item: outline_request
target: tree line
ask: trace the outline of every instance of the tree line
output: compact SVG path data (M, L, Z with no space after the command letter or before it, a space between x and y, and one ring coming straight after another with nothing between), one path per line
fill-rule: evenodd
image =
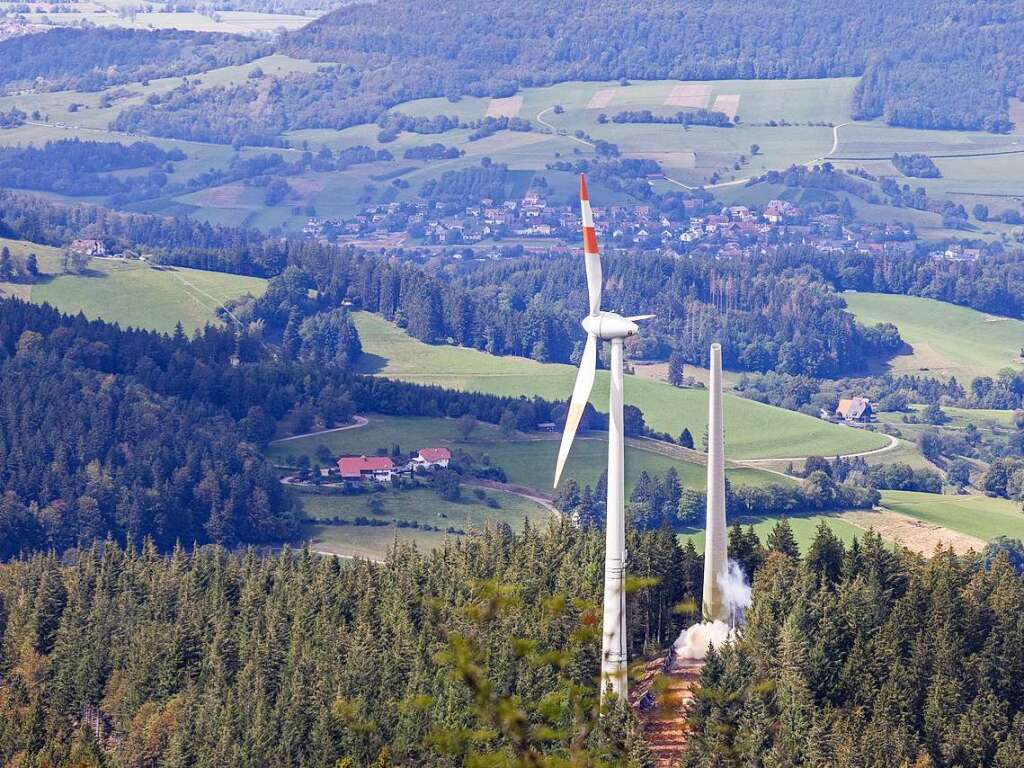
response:
M709 656L701 675L701 693L690 708L688 748L682 764L688 768L729 768L751 764L855 766L1019 766L1024 760L1024 700L1014 672L1024 664L1020 611L1024 603L1024 582L1019 574L1021 542L995 543L983 552L960 557L941 549L927 560L905 550L887 549L873 533L848 546L823 526L802 559L792 553L754 551L753 601L739 642Z

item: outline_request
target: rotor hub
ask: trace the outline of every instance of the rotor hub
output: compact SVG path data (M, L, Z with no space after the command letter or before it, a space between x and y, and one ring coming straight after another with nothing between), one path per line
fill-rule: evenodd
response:
M639 331L639 326L634 322L616 313L602 311L585 317L581 324L587 332L604 341L610 341L616 339L624 339L636 335Z

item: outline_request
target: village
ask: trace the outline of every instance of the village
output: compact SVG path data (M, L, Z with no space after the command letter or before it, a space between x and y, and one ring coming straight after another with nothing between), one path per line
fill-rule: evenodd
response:
M619 253L658 252L680 258L705 257L717 259L753 258L768 255L789 244L815 248L823 253L879 255L912 253L919 244L913 227L898 223L880 224L857 221L850 215L805 210L786 200L773 199L761 207L740 205L722 206L695 197L683 200L686 216L678 220L652 214L651 206L641 203L594 207L595 228L605 250ZM450 205L434 201L396 202L368 206L350 220L310 218L302 232L309 239L387 249L445 251L455 258L499 259L524 255L540 256L568 252L580 240L579 221L575 207L553 202L534 189L521 199L498 202L486 199L453 213ZM937 260L975 261L981 257L981 250L956 244L935 249L928 255Z

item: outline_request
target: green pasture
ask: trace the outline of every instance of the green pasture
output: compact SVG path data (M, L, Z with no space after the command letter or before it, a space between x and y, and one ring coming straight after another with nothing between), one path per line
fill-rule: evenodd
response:
M493 425L480 423L468 441L463 440L455 420L439 418L402 417L368 414L369 422L366 426L279 442L270 446L269 455L278 464L293 465L299 456L306 455L315 463L318 445L326 445L333 455L375 455L380 448L389 450L397 444L404 453L425 447L444 446L469 452L480 462L486 457L491 465L503 468L510 483L551 491L555 464L560 436L556 434L538 435L518 435L511 439L505 440ZM663 455L631 443L625 449L625 461L627 493L631 490L642 471L662 477L674 466L684 486L695 488L705 488L706 468L696 463ZM582 485L595 485L601 472L607 465L607 442L602 433L589 433L578 436L565 471L565 477L575 479ZM792 482L779 475L755 469L736 467L726 471L730 481L737 485L756 485Z
M338 518L350 521L358 517L389 521L387 526L332 525L313 523L304 524L302 535L314 549L344 556L382 559L397 536L399 540L413 542L424 549L431 549L460 534L446 534L446 529L451 528L469 533L478 532L495 523L504 522L518 530L526 519L542 524L552 513L537 503L518 495L484 488L484 498L478 498L473 487L463 486L461 499L456 502L445 501L427 487L403 490L388 489L356 495L322 494L294 492L301 506L303 516L312 519L327 519ZM394 521L413 522L442 529L438 531L398 527ZM374 500L382 506L378 514L369 505ZM488 506L487 499L496 502L498 507Z
M849 309L861 323L870 324L882 322L894 323L911 349L909 353L891 358L886 365L892 372L954 376L965 386L976 376L994 376L1003 367L1021 368L1020 350L1024 345L1024 321L998 316L935 300L910 296L848 292L843 294Z
M882 491L882 505L894 511L940 526L985 540L1001 535L1024 539L1024 513L1019 502L979 495L964 495L960 496L932 494L904 491Z
M565 399L570 395L577 370L569 365L539 363L528 359L506 356L496 357L476 350L442 345L426 345L408 336L398 327L370 313L357 313L355 318L365 352L358 364L360 370L401 379L508 396L535 395L552 399ZM832 424L811 417L748 400L725 395L726 455L732 459L793 457L857 452L883 447L887 441L882 435ZM687 426L698 441L706 426L707 390L675 388L668 384L627 375L625 401L641 407L648 423L655 429L677 435ZM601 409L607 409L608 381L606 372L599 372L592 401Z
M18 256L36 252L43 277L33 285L0 283L0 295L14 295L40 303L48 303L67 313L83 312L87 317L102 319L119 324L168 332L180 321L187 332L212 324L221 324L215 310L226 300L247 294L260 295L265 289L266 281L258 278L176 267L154 268L145 262L110 259L92 259L84 275L62 274L62 250L30 243L0 239L0 247L6 245Z

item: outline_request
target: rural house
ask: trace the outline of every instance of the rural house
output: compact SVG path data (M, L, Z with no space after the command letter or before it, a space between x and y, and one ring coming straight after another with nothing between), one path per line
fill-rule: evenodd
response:
M418 454L413 460L413 464L426 469L447 468L451 459L451 452L448 448L440 447L434 448L424 448L419 450Z
M834 416L836 420L841 420L847 423L866 423L871 421L873 413L870 401L863 397L841 398L835 411Z
M358 457L342 457L337 460L338 469L342 480L349 483L360 483L368 480L376 482L390 483L395 471L394 462L389 457L372 457L360 456Z

